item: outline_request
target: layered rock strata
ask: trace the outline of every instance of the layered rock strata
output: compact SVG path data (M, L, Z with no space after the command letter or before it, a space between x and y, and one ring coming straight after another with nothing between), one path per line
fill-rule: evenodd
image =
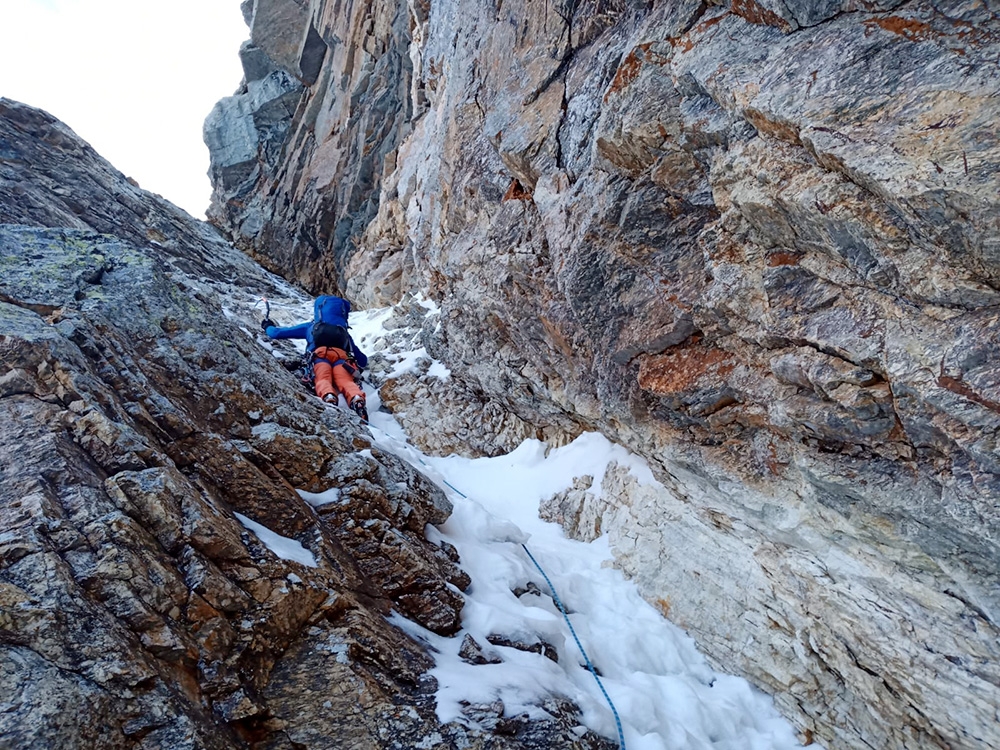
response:
M253 42L304 84L280 147L257 133L259 176L234 186L217 178L213 215L244 246L316 289L338 284L361 302L393 301L407 289L427 293L441 305L435 355L451 368L454 390L437 383L420 394L462 414L448 399L500 404L522 423L562 435L597 428L648 458L666 488L589 503L582 489L560 513L578 533L609 532L619 564L720 662L768 689L803 729L835 747L1000 747L1000 538L998 307L1000 300L999 18L990 3L765 1L433 2L345 4L312 0L293 55L254 31ZM313 29L329 47L314 84L301 71ZM501 449L514 432L496 442L472 419L464 427L484 452ZM226 133L233 122L217 115L209 127Z
M302 393L293 377L254 338L254 296L293 293L205 225L130 183L65 126L38 110L0 98L0 508L0 746L15 748L440 748L609 747L601 737L573 732L578 723L574 707L553 699L550 721L501 720L504 707L469 707L477 725L441 724L435 717L431 659L420 646L386 621L393 610L442 635L457 632L468 576L457 567L455 550L428 543L424 529L447 519L451 506L439 490L404 462L373 447L357 419Z

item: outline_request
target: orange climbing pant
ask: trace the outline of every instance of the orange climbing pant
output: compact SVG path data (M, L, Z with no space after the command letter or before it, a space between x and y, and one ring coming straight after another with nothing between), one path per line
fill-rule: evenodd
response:
M313 364L315 377L315 391L318 397L323 398L328 394L342 393L349 404L356 395L365 398L363 390L356 384L350 372L342 365L331 366L331 363L348 359L345 350L333 347L319 347L314 352L316 359Z

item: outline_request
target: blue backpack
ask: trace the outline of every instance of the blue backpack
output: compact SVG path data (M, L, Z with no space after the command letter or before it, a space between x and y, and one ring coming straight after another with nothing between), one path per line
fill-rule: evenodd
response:
M342 298L330 295L323 295L316 298L314 305L314 322L324 322L348 327L348 318L351 308L350 302Z

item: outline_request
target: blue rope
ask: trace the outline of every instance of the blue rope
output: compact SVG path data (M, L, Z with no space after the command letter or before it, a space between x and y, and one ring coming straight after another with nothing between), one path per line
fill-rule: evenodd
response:
M569 619L567 611L557 594L553 584L539 563L529 550L526 545L522 543L522 547L528 556L542 575L550 589L553 600L560 610L579 649L585 660L587 668L591 672L610 708L614 716L621 750L626 750L626 746L620 717L611 699L597 673Z
M562 614L567 625L585 661L587 667L597 683L613 714L617 728L620 750L627 750L621 721L618 712L598 675L569 618L568 613L557 593L555 588L545 571L523 542L521 546L543 577L550 589L553 600ZM469 500L468 496L442 477L441 481L448 487L464 499ZM417 461L422 465L428 468L432 468L420 457L416 456ZM371 427L374 429L391 438L386 432L376 427Z
M456 488L448 481L442 478L442 482L451 489L464 499L469 499L467 495L466 495ZM422 460L418 459L424 466L428 466Z

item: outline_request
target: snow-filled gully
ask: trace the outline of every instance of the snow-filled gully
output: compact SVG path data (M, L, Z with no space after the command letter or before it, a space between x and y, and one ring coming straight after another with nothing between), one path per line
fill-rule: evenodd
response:
M462 631L452 637L441 637L394 613L391 622L428 647L436 663L431 673L437 681L437 715L442 722L470 722L462 713L462 704L503 702L505 715L545 716L541 704L547 696L558 695L579 705L581 725L616 741L620 735L613 712L584 659L528 550L549 577L621 720L625 744L631 750L777 750L801 747L792 726L776 712L771 699L740 678L714 672L697 650L694 641L640 597L635 586L616 570L605 538L588 543L567 539L558 525L539 519L539 502L571 486L575 477L593 475L593 491L599 491L603 474L612 461L627 467L642 484L656 482L645 462L598 434L585 434L566 447L551 449L539 441L527 441L507 456L477 459L426 456L413 446L393 416L380 411L378 392L367 388L372 442L416 466L442 488L454 505L453 515L441 527L428 527L428 539L454 544L473 583L465 594ZM391 316L387 310L352 312L351 327L357 344L369 354L375 341L386 336L382 324ZM555 648L558 660L490 642L497 634L522 643L543 643ZM477 641L490 664L471 664L458 655L467 634ZM397 362L392 375L399 375L425 353L414 351L385 353ZM289 322L311 318L311 301L293 305ZM447 367L435 362L437 377L448 377ZM437 311L426 302L429 316Z

